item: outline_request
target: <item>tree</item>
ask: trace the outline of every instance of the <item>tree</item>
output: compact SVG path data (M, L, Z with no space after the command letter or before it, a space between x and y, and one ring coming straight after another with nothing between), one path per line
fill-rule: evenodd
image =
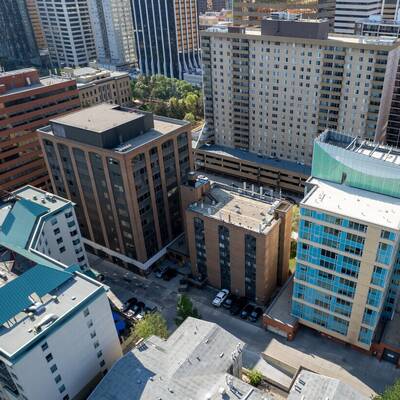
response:
M184 294L183 294L179 296L177 304L177 317L175 320L176 325L178 326L184 322L187 317L201 318L201 317L196 308L194 307L192 302L188 296Z
M134 333L138 338L142 338L146 339L150 336L155 335L164 339L168 337L167 323L164 317L159 313L150 313L145 315L143 319L137 323L134 329Z
M185 97L184 102L184 103L188 113L192 113L194 115L196 114L198 106L198 98L197 94L193 93L190 93Z
M375 397L375 400L399 400L400 398L400 379L399 379L391 386L385 389L385 390L382 394Z
M192 123L195 122L196 119L194 115L192 114L194 113L188 112L190 113L186 113L184 117L184 120L188 121Z
M263 378L263 376L259 371L252 369L247 374L249 381L251 385L256 387L262 382Z

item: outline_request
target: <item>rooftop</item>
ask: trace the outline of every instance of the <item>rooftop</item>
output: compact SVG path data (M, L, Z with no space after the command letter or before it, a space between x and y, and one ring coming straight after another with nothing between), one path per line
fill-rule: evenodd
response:
M11 244L16 247L22 248L26 248L33 236L34 230L41 217L47 214L56 212L68 205L72 204L70 201L31 186L26 186L13 192L10 197L0 204L0 244Z
M8 358L16 357L18 352L22 350L32 342L47 334L48 330L80 306L83 301L97 292L104 290L101 285L81 275L74 274L67 269L63 271L55 266L49 267L38 264L4 285L0 287L0 304L2 305L0 313L0 353ZM32 307L36 303L42 303L36 311L32 309L28 312L28 307Z
M327 400L367 400L369 397L363 395L354 389L349 385L340 381L340 380L317 374L306 370L302 370L297 377L295 381L288 397L288 400L326 399Z
M114 365L89 397L88 400L153 400L157 399L170 400L218 400L222 398L226 400L270 400L265 394L227 373L233 362L233 357L237 357L242 350L243 343L216 324L188 317L183 324L166 340L153 336L148 339L118 361Z
M202 199L189 205L188 210L199 213L205 216L260 233L267 233L275 218L274 211L279 205L281 201L270 197L269 195L256 193L244 189L236 188L220 184L213 184L208 192L203 195Z
M214 145L206 144L199 147L198 150L207 152L222 156L253 163L266 165L281 171L285 171L294 172L302 174L307 177L311 175L311 167L298 162L282 160L277 158L273 158L266 156L259 155L245 150L236 149L223 146L219 145Z
M86 130L97 133L101 133L129 122L142 118L143 114L132 110L128 111L119 109L119 106L107 103L103 103L90 107L56 118L50 121L60 124L66 125Z
M369 224L373 224L394 230L400 230L400 199L348 186L321 180L314 178L310 178L308 182L315 186L303 200L300 204L344 217L349 217Z

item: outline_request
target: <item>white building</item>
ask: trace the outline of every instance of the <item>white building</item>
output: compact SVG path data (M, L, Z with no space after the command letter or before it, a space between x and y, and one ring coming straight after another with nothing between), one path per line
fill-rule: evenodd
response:
M103 286L79 272L73 272L69 269L63 270L54 264L37 265L28 269L18 277L8 270L4 263L0 263L1 278L0 285L0 398L8 400L20 399L25 400L57 400L84 399L106 372L122 354L107 296ZM26 258L27 263L34 261Z
M0 242L10 248L23 248L26 252L58 262L64 268L71 265L79 265L83 270L88 267L88 259L83 244L80 230L74 210L74 204L70 201L31 186L26 186L13 192L0 206Z
M51 61L54 67L76 67L88 65L89 61L96 59L96 52L89 12L89 8L87 0L37 0L38 8L43 30L48 46Z
M367 0L358 2L353 0L336 0L334 23L334 29L335 33L349 34L351 35L354 33L355 23L358 19L380 14L382 9L382 0Z
M117 68L128 68L136 64L136 54L134 32L132 14L130 0L88 0L97 54L97 60L100 65L111 66Z

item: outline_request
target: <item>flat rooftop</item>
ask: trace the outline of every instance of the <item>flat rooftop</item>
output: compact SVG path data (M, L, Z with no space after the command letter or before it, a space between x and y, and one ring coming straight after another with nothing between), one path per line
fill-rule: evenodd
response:
M0 297L2 301L2 306L8 310L15 310L13 317L4 322L8 315L0 321L4 323L0 327L0 353L10 358L39 337L46 335L46 331L64 317L79 307L83 301L98 291L104 290L100 285L85 277L57 269L37 265L26 272L0 288ZM33 302L28 298L28 294L37 293L37 297L33 294L31 298L41 299L44 307L44 311L37 315L34 312L32 320L24 310ZM53 315L54 320L49 323L43 324L39 332L35 328L47 317ZM0 315L6 310L2 309Z
M188 210L201 214L206 217L215 219L259 233L267 233L274 222L274 209L280 205L281 201L276 199L271 201L270 196L264 196L242 189L234 189L224 185L218 184L214 184L208 192L204 195L200 201L189 204Z
M368 397L358 392L349 385L340 381L340 380L332 378L305 370L302 370L298 375L288 397L288 400L304 400L308 399L313 400L321 399L332 400L368 400Z
M337 41L342 42L345 44L367 44L377 46L394 46L398 41L397 45L400 45L400 41L394 37L372 37L357 35L349 35L329 33L327 41ZM261 28L255 27L247 27L243 29L245 34L252 36L263 36L261 32ZM207 32L228 33L228 27L218 27L214 26L207 29ZM288 37L288 40L297 39L294 37ZM273 38L279 37L278 35L274 35ZM235 34L237 32L233 32L229 34ZM243 34L238 32L236 34ZM304 20L300 21L304 23Z
M310 178L308 182L316 186L303 200L301 205L320 210L348 218L349 217L369 224L373 224L394 230L400 230L400 199L364 190L330 182L314 178Z
M18 199L25 199L31 202L47 208L49 212L55 212L60 209L64 208L67 205L73 205L73 203L69 200L58 196L35 187L28 185L16 190L12 194Z
M81 110L50 120L50 122L54 122L59 124L66 125L86 130L97 133L102 133L116 127L143 117L143 114L132 110L128 111L119 109L116 105L106 103L102 103L91 107L85 108Z
M239 161L245 161L268 166L281 171L287 171L290 173L294 173L303 175L307 177L311 175L311 166L305 165L301 163L283 160L266 156L259 155L255 153L243 150L226 147L225 146L204 144L197 149L217 156L233 158Z
M229 400L245 399L250 400L272 400L268 395L234 377L227 372L232 364L232 357L242 350L244 344L240 340L215 324L189 317L166 341L154 336L150 337L117 361L105 377L90 395L88 400L153 400L157 399L168 400L218 400L222 399Z
M336 131L327 130L320 135L316 140L316 142L324 143L341 148L353 153L364 155L366 161L370 158L379 160L399 166L400 166L400 149L395 147L372 142L362 139L359 137L352 137Z

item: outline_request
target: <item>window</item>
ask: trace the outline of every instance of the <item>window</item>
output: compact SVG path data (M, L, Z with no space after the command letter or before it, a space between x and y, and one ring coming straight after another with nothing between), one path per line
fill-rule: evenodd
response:
M86 317L90 314L90 313L88 308L84 309L83 313L85 318Z
M91 328L93 325L93 321L90 319L87 323L88 328Z
M94 331L90 333L91 338L94 339L92 338L96 337L96 332Z
M70 399L69 395L65 395L63 398L63 400L69 400Z
M47 362L49 362L53 360L53 358L52 353L50 353L45 357Z
M100 358L102 355L102 351L101 350L97 352L97 358Z
M54 218L50 221L51 223L51 225L55 226L53 225L57 224L57 220L58 219Z
M63 245L60 249L60 253L62 253L66 251L66 249Z
M59 383L61 380L61 376L59 375L57 375L54 379L56 383Z
M61 237L56 240L57 242L57 244L61 244L63 241L63 240Z
M50 370L53 374L56 370L57 371L58 368L57 367L55 363L54 366L53 364L50 368Z
M96 340L94 343L94 347L95 349L99 347L99 342Z
M103 367L105 365L105 361L103 360L101 360L100 365L99 363L100 367Z
M59 387L59 392L62 393L66 390L65 385L63 385Z
M60 228L57 228L53 230L54 235L58 235L60 232Z
M46 351L48 348L48 343L46 342L44 342L41 346L42 351Z

